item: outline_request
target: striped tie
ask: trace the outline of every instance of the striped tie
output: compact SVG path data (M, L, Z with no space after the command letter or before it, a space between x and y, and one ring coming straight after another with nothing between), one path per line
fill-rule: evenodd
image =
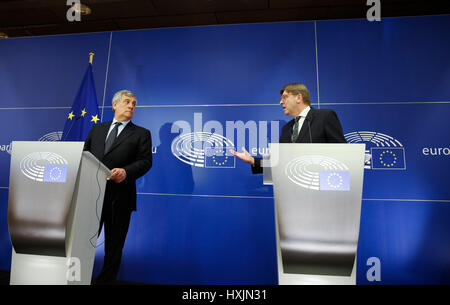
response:
M118 133L118 129L121 124L122 126L122 123L120 122L116 122L114 127L109 134L105 143L105 147L104 154L106 155L109 151L111 148L116 138Z
M293 132L291 138L292 143L295 143L299 135L299 121L301 117L302 116L299 116L295 118L295 122Z

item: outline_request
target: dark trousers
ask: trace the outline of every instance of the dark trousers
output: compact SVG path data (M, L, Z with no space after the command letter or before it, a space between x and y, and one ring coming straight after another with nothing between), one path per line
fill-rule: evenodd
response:
M104 243L105 254L103 267L96 281L98 283L106 283L113 282L116 278L121 264L122 252L129 227L132 210L121 206L115 202L111 203L105 202L102 212L100 223L99 235L100 234L102 226L104 226L105 234L105 245Z

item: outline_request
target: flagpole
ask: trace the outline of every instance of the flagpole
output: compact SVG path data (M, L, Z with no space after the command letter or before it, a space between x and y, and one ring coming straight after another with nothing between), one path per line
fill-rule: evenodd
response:
M95 54L96 53L90 52L89 54L90 58L89 57L89 62L92 66L93 62L93 58Z

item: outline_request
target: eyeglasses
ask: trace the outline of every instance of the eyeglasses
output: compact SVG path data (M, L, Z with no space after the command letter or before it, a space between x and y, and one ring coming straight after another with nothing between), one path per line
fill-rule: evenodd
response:
M286 101L289 96L294 94L284 94L281 96L281 100L284 101Z

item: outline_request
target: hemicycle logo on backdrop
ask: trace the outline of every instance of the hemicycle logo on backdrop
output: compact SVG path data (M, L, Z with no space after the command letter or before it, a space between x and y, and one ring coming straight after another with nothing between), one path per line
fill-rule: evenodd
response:
M348 143L362 143L366 144L365 169L382 170L406 170L405 149L400 141L389 135L377 132L369 131L356 131L344 135Z
M60 141L62 138L63 131L54 131L56 132L51 132L44 135L42 137L37 140L39 141L45 141L43 142L50 141Z
M184 163L198 167L211 168L235 168L235 158L228 151L234 147L233 143L225 137L214 133L206 132L192 132L188 133L182 134L174 139L171 145L171 149L174 156Z
M264 153L258 147L258 141L260 147L266 148L262 150L267 153L268 149L267 136L270 127L271 138L279 139L279 121L271 121L269 127L269 122L265 121L226 121L225 124L215 120L209 120L203 124L202 113L194 113L193 127L188 121L180 120L173 123L171 129L171 133L181 133L171 142L171 152L177 159L186 164L201 168L235 168L236 163L234 155L230 153L230 149L236 149L236 147L243 147L248 143L250 154ZM237 145L234 144L235 136L237 137L236 141Z
M60 141L62 136L63 131L56 131L45 134L37 140L39 141ZM0 151L8 153L10 155L11 155L12 147L12 142L11 142L8 144L0 145Z

